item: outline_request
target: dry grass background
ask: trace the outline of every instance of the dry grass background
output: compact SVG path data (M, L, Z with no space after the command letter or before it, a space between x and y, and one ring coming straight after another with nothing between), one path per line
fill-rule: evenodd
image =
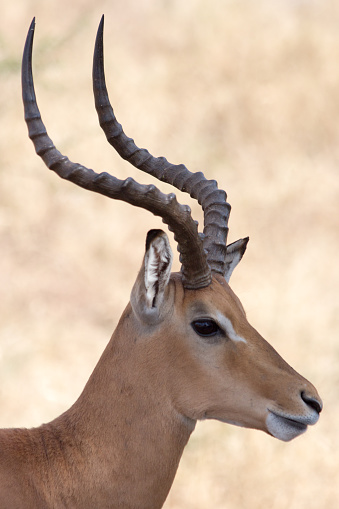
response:
M24 39L33 14L37 17L34 68L39 105L53 141L71 158L97 170L109 170L122 179L128 174L145 183L152 181L118 159L106 142L96 120L91 89L91 61L96 28L103 11L106 16L105 43L107 79L113 104L126 132L156 155L165 155L173 162L184 162L191 171L202 170L227 190L232 206L230 240L249 234L251 239L247 253L231 284L244 303L251 322L297 370L315 383L326 405L318 425L304 436L286 445L264 434L211 422L200 424L186 450L165 508L335 509L339 503L339 459L338 420L339 356L338 261L339 239L339 4L333 0L256 0L184 0L72 0L17 0L10 2L1 1L0 56L0 93L1 128L0 145L0 426L34 426L51 419L70 406L78 396L105 345L125 305L142 257L145 234L150 227L162 227L159 220L142 211L90 194L56 178L35 155L23 121L19 69ZM193 203L194 214L201 219L197 206ZM186 194L179 201L189 203Z

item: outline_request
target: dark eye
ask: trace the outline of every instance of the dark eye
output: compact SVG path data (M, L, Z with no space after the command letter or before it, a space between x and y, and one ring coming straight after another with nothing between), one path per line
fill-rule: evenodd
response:
M200 319L192 322L192 326L194 330L198 335L203 336L213 336L217 334L221 329L219 327L216 323L216 322L210 319Z

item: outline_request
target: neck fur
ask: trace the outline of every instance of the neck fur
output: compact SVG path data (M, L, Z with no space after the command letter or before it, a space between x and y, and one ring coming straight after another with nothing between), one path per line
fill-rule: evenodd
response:
M64 449L63 457L72 461L74 467L73 484L74 495L81 498L81 507L86 508L90 499L89 507L150 508L154 509L162 507L173 482L176 471L185 446L195 426L195 421L186 418L177 412L166 390L166 383L160 381L158 371L153 368L152 355L138 338L138 330L131 331L131 320L124 321L124 317L131 311L127 308L98 365L94 370L78 401L64 414L45 427L45 431L59 437L58 441ZM75 461L74 448L76 448L78 457ZM98 499L93 499L92 493L97 493ZM150 507L150 500L154 501Z

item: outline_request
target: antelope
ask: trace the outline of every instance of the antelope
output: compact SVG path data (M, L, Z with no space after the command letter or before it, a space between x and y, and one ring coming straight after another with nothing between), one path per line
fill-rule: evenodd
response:
M174 235L180 255L181 273L171 273L172 253L167 235L161 230L152 230L147 234L145 255L128 304L105 350L80 396L70 409L49 423L33 429L2 429L0 435L0 507L4 509L81 508L155 509L162 507L173 482L182 453L198 420L213 419L239 426L261 430L283 441L288 441L300 435L317 422L322 408L322 402L315 388L285 362L248 322L243 306L228 284L231 274L245 252L248 237L226 246L230 208L225 193L214 180L207 180L202 173L192 173L183 165L172 165L163 157L155 158L147 150L138 148L132 139L126 136L116 118L108 98L103 65L103 17L96 38L93 66L93 83L95 102L100 124L109 142L122 157L141 170L185 192L198 201L204 211L204 230L201 234L188 206L179 204L174 194L165 195L153 185L141 185L132 179L119 180L107 173L98 174L82 165L73 163L56 149L43 124L36 101L32 73L32 51L35 22L33 18L26 40L22 66L23 102L29 134L37 153L48 167L61 177L84 188L147 210L160 217Z

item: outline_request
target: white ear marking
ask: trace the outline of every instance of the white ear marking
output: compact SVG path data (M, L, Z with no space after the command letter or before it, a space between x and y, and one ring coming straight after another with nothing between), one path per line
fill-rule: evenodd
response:
M156 302L157 296L162 294L169 280L172 262L172 251L166 234L160 230L151 230L148 234L146 245L147 250L145 255L144 266L145 270L144 275L144 279L146 291L146 298L147 304L150 308L156 306Z

